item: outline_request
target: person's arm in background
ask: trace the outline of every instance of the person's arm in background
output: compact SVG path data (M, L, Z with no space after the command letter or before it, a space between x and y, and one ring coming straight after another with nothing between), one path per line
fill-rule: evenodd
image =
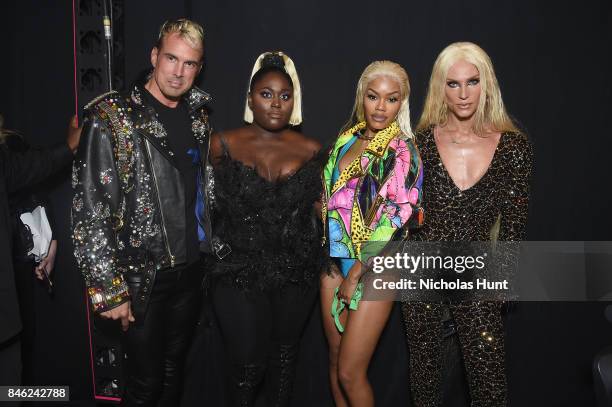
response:
M27 144L18 151L4 150L5 154L2 160L6 177L7 189L9 193L35 184L43 180L71 162L80 140L81 131L77 125L77 117L73 116L70 121L65 144L61 144L47 149L31 149ZM54 266L57 249L57 241L52 239L47 257L33 270L38 278L43 280L43 267L50 274Z
M52 233L52 239L49 245L47 254L39 263L35 265L33 270L35 275L39 280L43 280L47 277L50 278L54 268L58 245L55 235L57 228L53 211L45 192L41 192L30 188L29 198L31 203L30 206L33 208L40 206L44 208ZM42 187L42 185L37 185L37 189Z
M49 248L47 255L42 260L39 264L34 267L34 272L36 276L39 280L44 280L44 272L46 271L47 275L50 277L54 268L56 254L57 252L57 240L51 240Z
M38 200L39 205L45 208L45 212L51 228L52 234L52 239L50 243L47 255L41 260L41 262L34 267L34 273L39 280L44 280L45 276L45 271L49 279L53 271L55 263L55 259L57 252L58 243L55 237L56 225L55 225L53 212L47 200L43 199L44 200Z
M30 149L22 153L13 153L6 151L0 161L5 175L7 192L10 193L24 187L36 184L69 164L73 158L73 154L76 150L79 144L81 130L76 126L76 115L70 120L66 142L56 146L44 149Z

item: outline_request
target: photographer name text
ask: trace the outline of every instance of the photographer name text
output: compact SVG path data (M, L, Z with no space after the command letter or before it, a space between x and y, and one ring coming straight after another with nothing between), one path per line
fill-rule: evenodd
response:
M474 281L449 280L423 279L414 280L403 278L396 281L385 281L381 278L377 278L372 281L374 289L381 290L475 290L509 290L508 280L493 281L482 278Z

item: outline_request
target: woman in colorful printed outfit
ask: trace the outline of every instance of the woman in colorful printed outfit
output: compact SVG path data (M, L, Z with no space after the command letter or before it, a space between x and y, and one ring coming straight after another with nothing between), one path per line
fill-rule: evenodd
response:
M232 250L218 265L222 274L216 281L213 293L213 304L225 343L230 365L228 369L230 386L228 406L254 406L260 386L265 391L266 406L287 406L290 400L299 341L317 296L317 280L325 257L320 243L321 229L315 206L319 201L322 192L320 178L322 162L318 153L321 144L291 128L301 123L301 97L299 80L291 59L281 53L265 53L258 58L251 77L244 120L249 124L234 130L215 134L211 141L211 156L214 167L215 197L213 224L215 232Z
M456 242L519 241L524 239L529 197L529 181L531 174L532 148L525 134L520 133L506 112L490 57L479 47L471 43L454 43L443 50L434 64L424 109L415 138L426 170L424 184L426 223L410 240ZM457 352L449 352L457 337L460 347L466 376L472 406L506 406L504 328L501 303L494 301L452 301L448 298L443 302L406 302L403 307L410 350L410 379L415 405L419 407L433 407L459 404L459 397L467 399L468 395L448 394L454 383L453 366L461 366L460 361L449 363ZM510 270L516 252L505 242L501 271Z
M367 378L367 370L370 360L393 306L393 301L364 301L355 306L361 290L359 282L365 270L362 264L368 260L363 248L368 243L385 243L395 238L405 238L410 227L418 225L422 219L421 200L422 166L410 126L408 101L410 88L407 74L401 66L389 61L375 61L365 68L358 83L352 117L334 145L324 170L324 185L323 220L327 228L326 238L329 243L330 256L337 260L340 271L321 274L321 302L325 332L328 340L330 363L329 368L332 391L336 406L374 406L372 390ZM340 315L337 323L330 311L340 300L352 309Z

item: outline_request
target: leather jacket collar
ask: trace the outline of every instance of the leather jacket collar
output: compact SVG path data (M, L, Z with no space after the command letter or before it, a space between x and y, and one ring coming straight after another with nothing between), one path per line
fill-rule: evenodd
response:
M158 120L153 107L147 105L142 95L145 81L141 81L133 86L130 96L134 111L133 120L136 131L149 140L164 156L164 157L176 167L176 163L174 159L174 152L169 148L167 137L167 133L162 123ZM208 133L210 129L206 118L202 119L196 112L201 108L212 100L211 95L194 86L184 95L183 99L187 105L192 122L192 129L194 137L200 144L204 143L206 139L204 135Z
M194 85L193 85L185 95L183 95L183 101L187 104L189 112L192 113L204 105L208 104L212 99L211 95ZM139 106L144 106L141 93L145 85L152 75L152 71L149 71L147 75L142 76L132 87L131 98L134 103Z

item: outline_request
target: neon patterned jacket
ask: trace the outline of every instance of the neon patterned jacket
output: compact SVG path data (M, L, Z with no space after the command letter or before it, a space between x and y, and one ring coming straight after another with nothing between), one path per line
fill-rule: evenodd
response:
M423 221L423 211L421 205L423 173L422 163L414 141L400 138L401 131L396 121L385 129L378 132L360 156L355 158L339 175L338 179L332 184L332 178L340 150L355 137L358 132L366 127L363 121L340 135L330 153L329 159L323 171L324 191L323 211L322 216L326 229L325 239L329 241L331 257L366 259L362 258L362 246L368 242L387 242L396 238L407 239L409 229L420 227Z

